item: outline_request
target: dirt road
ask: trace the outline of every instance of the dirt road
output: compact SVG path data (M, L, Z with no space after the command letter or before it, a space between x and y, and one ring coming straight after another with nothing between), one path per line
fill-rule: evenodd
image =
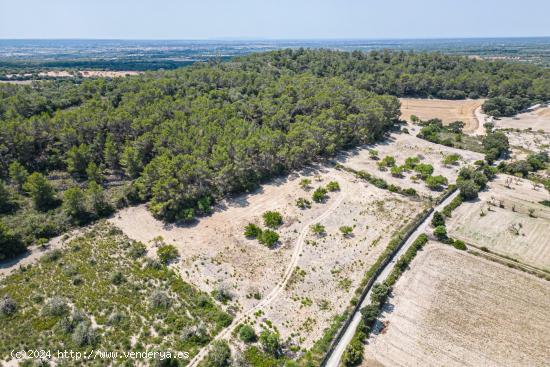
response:
M278 297L282 290L284 290L297 265L304 246L305 238L309 231L312 224L321 222L329 216L341 204L345 197L346 187L341 184L341 189L340 194L336 200L331 204L323 214L311 220L305 224L296 241L296 245L290 261L284 274L281 280L270 292L262 301L239 316L235 318L231 324L217 335L213 340L219 340L228 338L232 333L234 329L248 317L252 316L257 311L265 307ZM212 343L201 350L189 363L189 367L197 366L200 362L207 354Z
M351 322L325 365L327 367L338 367L345 349L350 342L354 335L361 318L361 312L356 312L353 316L352 322ZM410 236L392 260L384 269L376 279L374 283L382 283L390 274L393 269L394 265L397 261L408 249L420 234L425 233L431 221L434 212L426 218ZM456 191L436 207L434 211L440 211L454 199L460 192ZM371 303L370 302L371 288L361 304L361 309Z

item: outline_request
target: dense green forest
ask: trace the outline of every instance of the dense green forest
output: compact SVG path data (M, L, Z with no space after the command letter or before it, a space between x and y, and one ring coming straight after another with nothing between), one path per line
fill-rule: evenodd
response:
M303 166L322 157L330 157L340 150L381 139L397 122L400 114L398 96L457 98L486 96L517 101L523 106L538 100L550 99L549 70L529 65L480 61L443 55L387 52L351 53L320 50L284 50L239 58L229 62L200 63L179 70L151 72L135 77L87 80L80 83L65 81L46 81L27 86L0 84L0 211L0 258L11 256L25 246L52 236L74 224L82 224L111 212L113 206L131 202L147 202L154 216L170 221L188 220L210 212L211 205L225 195L253 189L263 180ZM114 180L127 182L121 197L113 201L106 193Z

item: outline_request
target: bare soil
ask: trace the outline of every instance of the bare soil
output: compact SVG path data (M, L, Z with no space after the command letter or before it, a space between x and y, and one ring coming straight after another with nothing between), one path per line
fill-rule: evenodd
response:
M410 116L415 115L423 120L428 120L434 118L439 118L446 124L456 121L461 121L465 123L464 132L475 132L480 125L474 112L485 102L481 99L473 100L469 99L463 100L422 99L408 98L400 98L401 106L402 118L411 123Z
M510 117L502 118L498 120L494 119L495 127L498 128L502 128L525 129L540 130L546 132L550 132L550 107L544 107L531 112L522 113L514 117Z
M546 366L550 358L550 283L514 269L509 268L438 243L429 243L414 259L411 267L399 280L380 320L386 326L371 335L365 348L365 359L362 366Z
M204 290L210 292L222 285L233 293L233 301L228 303L238 317L245 317L253 324L266 326L271 323L278 329L283 339L290 338L302 347L310 347L328 325L333 316L342 312L349 302L364 273L387 244L392 234L424 208L426 204L369 185L348 173L329 168L320 167L283 179L277 179L253 193L225 201L212 215L188 226L166 225L152 217L144 205L123 210L110 220L130 237L149 244L151 256L154 252L153 238L162 236L165 242L175 244L182 258L177 265L184 279ZM267 210L277 210L283 214L284 223L277 231L280 235L280 246L270 249L247 237L243 234L246 223L253 222L263 227L261 215ZM330 198L323 204L313 203L311 209L301 210L295 204L297 197L311 198L313 189L334 180L339 182L342 190L330 193ZM310 232L309 225L317 220L326 227L327 236L319 238ZM345 224L354 227L353 236L345 239L338 229ZM312 179L312 188L306 191L298 183L306 176ZM314 178L315 173L320 175L320 182ZM254 294L261 294L260 300L255 298Z
M543 187L535 188L531 181L500 174L496 179L489 184L488 190L481 192L477 201L464 203L453 212L452 217L447 222L447 229L451 236L480 247L484 246L498 254L505 255L530 265L540 268L550 270L550 238L549 234L550 222L550 208L539 203L544 200L550 200L550 194Z

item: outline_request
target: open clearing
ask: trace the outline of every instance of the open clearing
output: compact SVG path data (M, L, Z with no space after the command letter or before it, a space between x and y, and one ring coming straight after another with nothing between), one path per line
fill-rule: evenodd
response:
M307 348L322 335L323 329L329 325L333 316L342 312L348 304L364 273L385 247L393 233L425 208L425 203L379 189L355 178L352 174L334 169L322 167L268 183L256 192L225 201L213 214L189 226L168 226L153 218L143 205L120 211L111 221L131 238L150 244L150 252L155 250L150 241L157 236L162 236L165 242L175 244L182 258L177 265L183 278L203 290L210 292L222 285L233 294L233 301L229 302L229 309L239 317L265 299L270 299L261 312L250 318L248 322L268 328L271 323L280 331L283 340L290 339L294 343ZM273 250L243 236L246 223L253 222L263 227L261 215L267 210L277 210L283 215L284 223L277 231L280 236L280 245ZM294 204L298 197L310 198L314 188L324 185L333 180L340 182L341 191L329 193L330 197L325 203L312 203L312 209L301 210ZM297 260L290 277L277 297L270 298L272 290L283 278L295 256ZM309 232L309 224L319 218L326 229L326 236L320 238ZM345 224L354 228L352 237L344 238L338 229ZM312 188L306 191L298 184L305 175L310 176Z
M479 200L472 202L465 202L453 212L452 217L447 222L447 227L451 236L465 241L479 247L485 246L490 250L502 255L506 255L519 261L543 269L550 270L550 236L548 236L550 225L550 208L539 203L543 200L550 200L550 194L543 188L534 189L533 185L530 181L500 174L496 179L489 183L489 189L479 194ZM506 187L508 181L510 188Z
M388 183L407 188L413 188L420 194L436 197L441 193L430 190L423 181L412 179L416 172L405 172L403 178L394 177L389 170L380 171L377 165L379 161L369 157L369 148L377 150L379 159L389 155L394 157L397 165L403 165L407 157L421 157L421 163L431 164L434 168L434 175L444 175L450 182L454 184L461 166L471 164L477 160L483 159L483 155L479 153L447 147L442 145L432 143L416 137L418 126L408 125L407 127L412 133L408 134L404 133L392 134L388 140L362 149L358 149L342 153L339 159L340 163L357 171L362 170L369 172L376 176L385 179ZM462 158L458 165L446 165L442 163L443 158L450 154L459 154Z
M442 120L445 125L457 121L461 121L465 123L464 132L475 132L479 126L475 111L483 104L484 100L480 99L474 100L469 99L463 100L422 99L408 98L400 98L401 104L402 119L411 123L410 116L415 115L423 120L428 120L434 118L438 118Z
M365 359L362 366L547 366L550 359L550 283L532 276L438 243L428 243L413 261L412 268L405 272L398 282L380 320L385 326L381 332L372 334L365 348Z
M540 108L533 111L520 114L514 117L508 117L502 118L498 120L494 119L495 127L498 128L505 128L522 129L542 130L546 132L550 132L550 107L543 107L545 108Z

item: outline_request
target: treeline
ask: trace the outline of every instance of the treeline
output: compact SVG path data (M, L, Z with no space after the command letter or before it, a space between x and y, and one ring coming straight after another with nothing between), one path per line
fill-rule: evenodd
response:
M209 213L212 204L224 195L253 189L263 180L303 166L317 159L333 155L340 150L380 139L399 118L399 101L394 97L377 95L357 88L340 78L314 76L308 73L297 74L275 73L265 70L244 70L232 64L205 64L175 71L159 72L127 78L89 80L79 86L59 84L61 90L67 90L66 101L55 94L55 86L3 87L0 138L0 177L16 191L33 199L41 194L14 187L21 186L8 172L14 161L30 174L40 172L45 175L61 170L71 174L76 185L84 188L92 181L105 185L105 180L96 178L118 172L134 182L127 194L130 201L147 201L155 216L169 221L192 220L195 216ZM64 193L55 193L51 205L34 207L45 212L55 205L56 199L73 202L75 208L83 194L77 188ZM22 102L26 99L33 103L31 107Z
M318 76L325 77L338 76L344 78L358 88L381 94L389 94L400 97L409 97L455 99L489 97L484 106L485 113L496 116L510 116L536 102L550 100L550 69L535 65L500 61L483 61L461 56L451 56L438 53L421 53L386 51L357 52L345 52L326 50L298 49L300 50L284 50L253 55L242 59L247 68L255 69L272 68L273 72L284 70L300 73L307 70Z

